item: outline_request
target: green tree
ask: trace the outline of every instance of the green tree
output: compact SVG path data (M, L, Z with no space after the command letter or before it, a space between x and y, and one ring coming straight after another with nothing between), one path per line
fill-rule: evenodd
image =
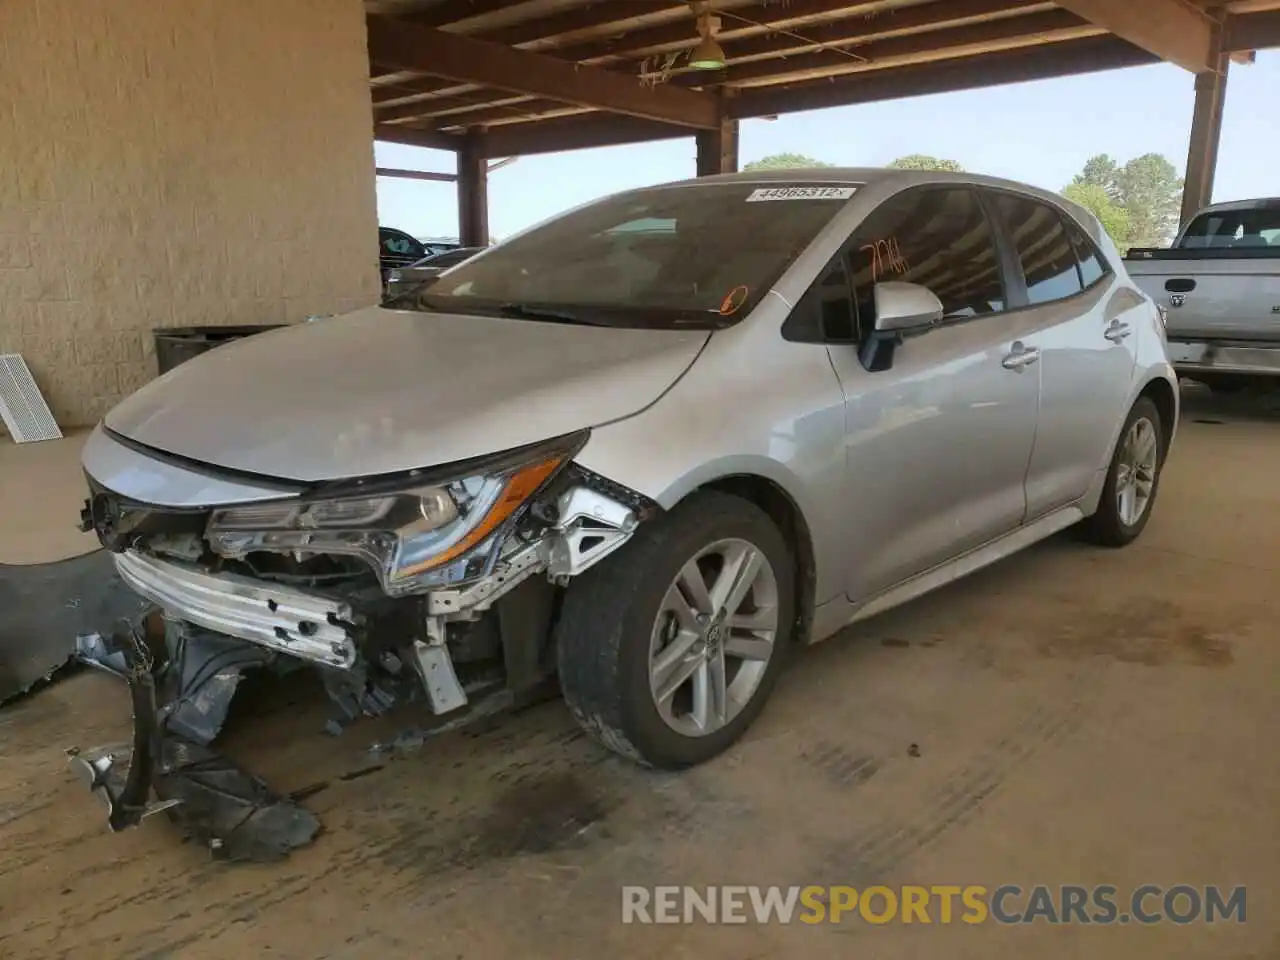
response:
M1173 164L1160 154L1149 153L1132 159L1120 166L1106 154L1095 155L1087 161L1082 172L1074 178L1072 186L1097 188L1103 191L1115 206L1123 210L1128 219L1127 242L1134 246L1158 246L1169 242L1177 227L1182 183Z
M761 159L748 163L743 167L744 171L799 168L828 167L832 165L797 153L780 153L767 156Z
M1129 241L1130 222L1127 211L1112 200L1104 186L1094 183L1084 182L1079 178L1061 192L1064 197L1086 208L1096 216L1110 237L1122 251L1131 245Z
M929 155L919 154L910 154L896 159L887 166L892 169L964 173L964 168L958 163L952 160L937 158Z
M1073 185L1098 187L1105 191L1112 200L1116 200L1117 180L1118 167L1115 161L1107 154L1100 154L1092 157L1086 162L1082 172L1073 179Z
M1130 239L1133 246L1158 246L1170 242L1177 227L1183 180L1179 177L1173 164L1160 154L1148 153L1130 160L1116 173L1117 198L1128 214L1130 222Z

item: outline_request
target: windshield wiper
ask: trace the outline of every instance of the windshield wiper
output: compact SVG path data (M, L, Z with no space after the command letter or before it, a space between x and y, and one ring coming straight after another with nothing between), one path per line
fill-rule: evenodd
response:
M594 326L608 325L595 320L588 319L578 313L572 311L555 308L534 306L516 302L501 303L497 308L498 312L504 316L522 319L541 320L563 323Z

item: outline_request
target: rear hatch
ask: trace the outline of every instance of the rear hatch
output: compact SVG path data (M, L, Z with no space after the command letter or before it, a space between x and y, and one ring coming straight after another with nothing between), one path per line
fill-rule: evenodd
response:
M1189 249L1160 250L1133 249L1125 259L1130 276L1156 303L1167 307L1167 333L1171 340L1217 340L1280 341L1280 249L1254 251Z

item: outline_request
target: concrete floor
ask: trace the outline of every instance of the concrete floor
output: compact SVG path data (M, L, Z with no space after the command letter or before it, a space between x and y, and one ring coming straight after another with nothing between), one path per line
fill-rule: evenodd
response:
M1191 394L1183 430L1168 465L1155 515L1140 543L1124 551L1096 550L1061 537L805 653L783 679L764 717L738 746L710 765L676 776L643 772L586 742L557 702L476 731L444 736L370 771L365 746L386 728L359 726L337 741L317 733L322 711L309 690L264 718L243 717L230 733L228 752L285 790L331 779L309 802L328 827L315 844L278 866L215 865L158 818L125 835L107 835L97 807L64 766L63 747L125 737L128 709L122 686L108 676L78 675L0 715L0 957L462 957L808 958L1201 957L1227 960L1280 957L1279 769L1274 744L1280 651L1275 643L1280 540L1280 404L1238 401L1228 406ZM620 923L621 884L1112 884L1124 891L1144 883L1248 885L1248 923L1141 927L867 926L625 926Z
M77 526L85 494L85 483L79 465L80 450L88 436L88 430L68 431L65 438L19 445L0 437L0 514L0 564L25 564L46 563L90 552L98 547L96 536L78 531Z

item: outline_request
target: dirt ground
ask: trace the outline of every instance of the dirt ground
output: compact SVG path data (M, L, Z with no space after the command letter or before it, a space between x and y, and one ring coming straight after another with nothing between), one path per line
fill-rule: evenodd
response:
M358 726L337 740L321 734L322 705L304 688L281 710L232 720L228 752L284 790L329 781L308 803L327 827L315 844L277 865L225 866L178 837L160 816L121 836L107 834L100 809L64 764L63 748L125 738L128 709L122 684L104 675L77 675L0 714L0 957L258 958L717 957L1023 958L1280 958L1280 768L1274 747L1280 655L1276 626L1280 538L1280 404L1240 400L1227 405L1190 392L1182 433L1169 462L1153 520L1139 544L1124 551L1098 551L1062 537L806 652L783 679L766 714L741 744L717 761L679 776L641 771L585 741L557 702L471 732L446 735L373 766L366 748L385 728ZM856 918L837 925L640 926L621 923L622 884L902 884L1000 884L1247 885L1247 922L1107 926L870 925Z

